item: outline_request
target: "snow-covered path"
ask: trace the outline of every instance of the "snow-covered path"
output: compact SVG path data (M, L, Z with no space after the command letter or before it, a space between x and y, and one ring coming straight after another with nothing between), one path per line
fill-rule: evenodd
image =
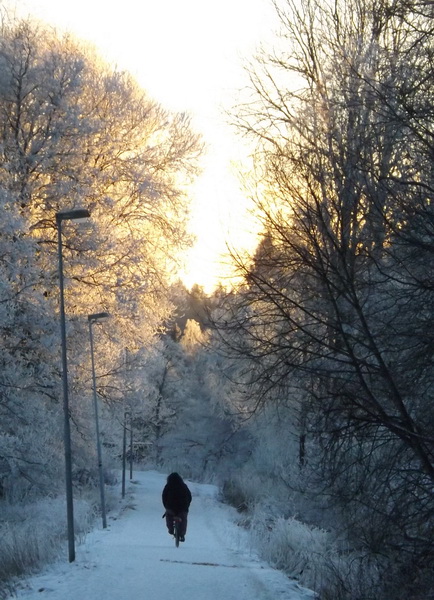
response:
M15 596L20 600L134 600L138 599L157 600L268 600L307 600L313 598L313 594L257 559L246 544L246 534L232 522L230 508L216 501L216 488L212 486L187 482L193 495L186 541L177 548L167 532L162 515L161 492L165 482L165 476L154 471L136 472L133 481L129 484L126 508L119 517L109 516L107 530L98 529L89 534L83 544L76 546L76 562L59 561L39 575L28 580Z

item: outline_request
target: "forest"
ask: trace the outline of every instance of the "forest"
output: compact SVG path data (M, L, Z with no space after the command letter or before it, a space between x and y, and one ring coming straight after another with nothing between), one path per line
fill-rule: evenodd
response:
M170 113L146 95L129 75L112 68L81 43L31 22L2 18L0 38L0 329L0 597L8 597L14 578L54 559L65 544L65 489L58 256L56 214L85 207L92 216L84 222L62 222L75 519L78 540L100 519L88 316L106 311L111 317L93 326L108 511L115 501L110 489L121 462L124 429L131 434L130 454L138 468L177 470L189 479L218 483L223 499L237 508L240 521L263 558L327 600L427 600L434 597L434 385L434 72L434 4L424 0L273 0L280 24L273 46L264 46L246 67L250 83L229 117L235 129L251 142L253 167L244 171L240 183L252 202L262 232L254 254L230 251L237 282L207 295L198 285L187 291L177 277L179 255L193 242L188 234L189 186L199 171L203 143L186 115Z

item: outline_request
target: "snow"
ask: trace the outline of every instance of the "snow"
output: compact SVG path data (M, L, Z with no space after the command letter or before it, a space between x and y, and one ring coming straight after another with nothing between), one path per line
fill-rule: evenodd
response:
M152 600L239 600L306 600L314 598L314 594L260 560L249 545L247 533L235 523L235 510L218 502L216 486L187 482L193 495L185 543L176 548L172 537L168 534L162 514L161 493L167 477L154 471L135 472L133 479L128 485L126 496L117 514L109 513L107 529L96 529L87 535L83 543L77 545L75 562L69 563L65 552L65 558L50 566L43 572L24 581L14 597L20 600L76 600L81 598L95 600L135 600L141 598Z

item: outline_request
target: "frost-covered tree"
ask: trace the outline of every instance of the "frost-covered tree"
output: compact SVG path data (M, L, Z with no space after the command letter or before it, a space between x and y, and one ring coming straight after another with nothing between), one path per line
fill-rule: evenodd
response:
M236 457L237 420L228 409L227 396L231 396L232 384L227 375L224 362L211 341L211 331L204 326L205 316L204 304L212 303L212 299L194 290L193 296L178 284L173 291L175 302L177 306L172 322L167 324L167 330L152 347L140 349L135 356L130 358L131 369L128 380L135 380L134 387L128 394L128 408L133 414L134 455L137 460L169 470L178 470L186 476L217 481L232 461L232 467L240 463ZM200 314L204 320L201 324L193 318L186 318L186 314Z
M79 249L88 249L86 268L72 273L75 285L70 291L71 303L112 306L120 316L145 317L151 331L164 313L161 291L162 276L175 261L176 253L188 240L185 234L187 200L183 187L194 170L194 160L199 153L198 139L190 130L188 117L168 113L141 90L128 74L116 72L67 37L61 39L26 22L4 26L1 65L4 81L0 110L2 115L3 180L6 187L16 194L22 212L29 220L33 233L44 246L44 260L55 252L53 218L56 211L80 205L88 208L92 215L92 224L86 235L76 238L72 232L65 247L67 261Z
M94 52L74 40L28 21L3 19L0 27L0 184L10 220L2 224L2 243L5 272L2 305L7 318L2 321L5 358L1 386L23 401L23 412L15 411L10 400L2 404L10 419L1 423L2 433L16 437L21 418L32 427L31 404L24 402L23 389L30 385L39 403L49 397L53 413L47 404L39 414L57 441L57 432L50 419L57 418L61 398L58 323L58 271L56 211L81 207L87 208L92 215L87 225L63 222L63 252L66 289L68 353L72 398L70 403L75 451L73 459L84 464L90 447L86 440L91 414L91 380L87 315L104 310L112 314L109 326L99 328L97 371L98 393L112 406L124 398L124 347L135 351L144 343L150 344L159 327L172 311L167 288L176 266L177 257L190 241L185 225L188 214L187 187L195 173L200 144L185 115L169 113L147 95L127 73L120 72L101 61ZM11 369L18 388L11 384ZM29 433L18 437L29 440Z
M0 356L1 367L0 386L0 455L5 469L3 473L4 479L0 481L0 497L4 494L10 499L19 500L33 489L48 493L53 489L52 477L59 476L60 463L62 455L60 423L56 420L57 410L56 384L53 380L51 364L58 358L53 348L53 341L57 341L57 329L46 309L47 300L38 289L38 276L33 267L37 246L26 234L25 221L20 216L13 198L4 190L0 190L0 208L2 215L0 226L0 328L1 335Z

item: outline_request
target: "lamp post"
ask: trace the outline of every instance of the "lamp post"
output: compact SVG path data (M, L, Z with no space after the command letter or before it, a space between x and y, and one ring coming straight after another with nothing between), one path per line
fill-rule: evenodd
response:
M126 464L127 444L127 432L128 426L127 421L129 416L130 430L129 457L129 466L130 474L129 479L132 480L133 474L133 414L129 411L124 411L123 438L123 442L122 465L122 498L126 497L125 496Z
M130 480L132 480L133 476L133 416L131 413L130 418L130 468Z
M93 390L93 400L95 417L96 435L97 451L98 461L99 479L101 506L102 520L103 528L107 528L105 504L104 485L104 480L101 445L99 429L98 408L96 385L93 336L92 329L92 324L97 321L110 317L109 313L104 312L88 315L89 330L91 354Z
M68 390L67 367L66 332L65 317L64 294L63 260L62 251L62 222L65 220L76 220L90 217L89 211L85 209L77 209L75 210L56 212L56 219L58 238L59 285L60 291L60 319L62 351L62 372L63 394L64 422L64 440L65 462L66 499L67 509L68 546L69 550L69 562L75 561L75 545L74 532L73 509L72 468L72 462Z
M127 417L131 415L129 411L124 411L123 437L123 441L122 464L122 498L126 497L125 496L126 470L126 463L127 441Z

